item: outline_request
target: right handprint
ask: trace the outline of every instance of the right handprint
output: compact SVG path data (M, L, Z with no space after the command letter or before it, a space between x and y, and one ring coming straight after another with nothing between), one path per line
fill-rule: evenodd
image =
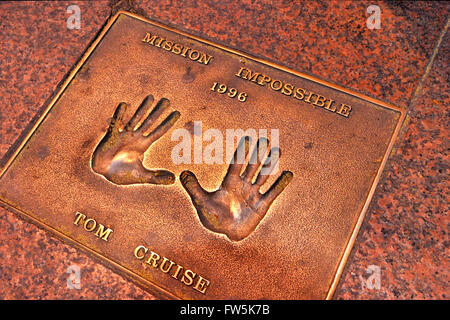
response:
M242 240L252 233L266 214L271 204L282 192L292 179L293 175L291 171L284 171L266 193L262 194L259 190L269 177L280 155L280 148L272 148L267 156L268 142L264 137L259 139L248 162L247 166L242 174L241 173L250 148L250 137L243 137L240 142L235 152L231 163L220 187L215 192L208 192L202 188L194 174L189 171L182 172L180 179L182 184L190 196L204 227L212 231L224 234L230 239L234 241Z

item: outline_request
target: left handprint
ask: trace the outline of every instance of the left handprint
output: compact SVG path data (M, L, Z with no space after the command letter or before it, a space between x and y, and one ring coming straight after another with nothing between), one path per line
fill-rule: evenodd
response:
M153 96L149 95L144 100L131 119L126 123L123 118L127 107L126 103L120 103L116 109L112 118L107 132L95 150L92 159L92 169L96 172L115 184L123 185L149 183L166 185L174 183L175 177L172 172L164 170L148 170L143 165L144 154L149 147L169 130L179 118L181 114L177 111L173 112L158 125L155 129L148 133L150 128L168 107L170 103L168 99L162 98L153 109L146 117L148 111L152 105L154 100Z

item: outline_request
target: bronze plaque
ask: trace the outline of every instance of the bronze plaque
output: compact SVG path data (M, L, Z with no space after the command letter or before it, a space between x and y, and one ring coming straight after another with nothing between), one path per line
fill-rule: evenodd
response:
M40 118L3 164L0 181L0 197L3 204L23 217L82 249L138 284L165 297L188 299L316 299L331 298L405 114L401 109L313 77L175 30L127 12L119 12L110 20L45 108Z

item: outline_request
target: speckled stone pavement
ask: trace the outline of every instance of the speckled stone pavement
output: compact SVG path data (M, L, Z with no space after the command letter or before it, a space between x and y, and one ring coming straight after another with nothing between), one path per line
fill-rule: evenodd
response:
M408 110L409 116L389 160L335 295L334 299L448 299L449 267L448 232L449 182L449 69L448 65L450 45L447 29L450 6L448 2L308 1L191 1L116 1L0 2L0 35L2 46L0 53L0 156L4 155L32 119L101 28L109 15L120 8L130 10L198 36L241 50L342 85L362 93L397 105ZM5 210L0 208L0 299L155 299L150 295L87 256ZM376 3L381 9L381 30L369 30L366 26L366 7ZM66 26L66 8L72 4L79 5L82 17L81 29L69 30ZM66 285L68 267L75 264L81 267L81 290L69 290ZM381 271L380 289L366 286L369 265L379 267Z

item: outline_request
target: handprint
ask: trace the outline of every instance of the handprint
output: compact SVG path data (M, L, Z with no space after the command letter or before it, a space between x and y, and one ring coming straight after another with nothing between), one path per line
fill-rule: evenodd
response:
M262 194L259 190L267 180L280 155L280 148L272 148L267 155L268 140L260 137L243 174L241 171L248 154L250 142L250 137L244 137L240 142L236 150L232 161L219 189L213 192L208 192L202 188L194 174L189 171L182 172L180 179L182 184L190 196L202 223L206 228L212 231L225 234L230 240L239 241L248 236L257 226L266 214L271 204L290 182L293 176L292 172L284 171L266 193ZM263 157L258 155L268 156L261 167ZM257 173L260 165L261 169L254 182L252 182Z
M178 111L173 112L152 131L147 134L147 132L169 105L169 100L164 98L159 101L146 118L146 115L154 100L153 96L149 95L144 100L130 120L126 123L123 118L127 107L126 103L120 103L116 109L112 118L107 132L95 150L92 159L92 169L103 176L110 181L116 184L123 185L145 183L166 185L174 183L175 177L173 173L163 170L149 170L144 167L142 162L146 151L151 145L168 131L173 126L180 116Z

